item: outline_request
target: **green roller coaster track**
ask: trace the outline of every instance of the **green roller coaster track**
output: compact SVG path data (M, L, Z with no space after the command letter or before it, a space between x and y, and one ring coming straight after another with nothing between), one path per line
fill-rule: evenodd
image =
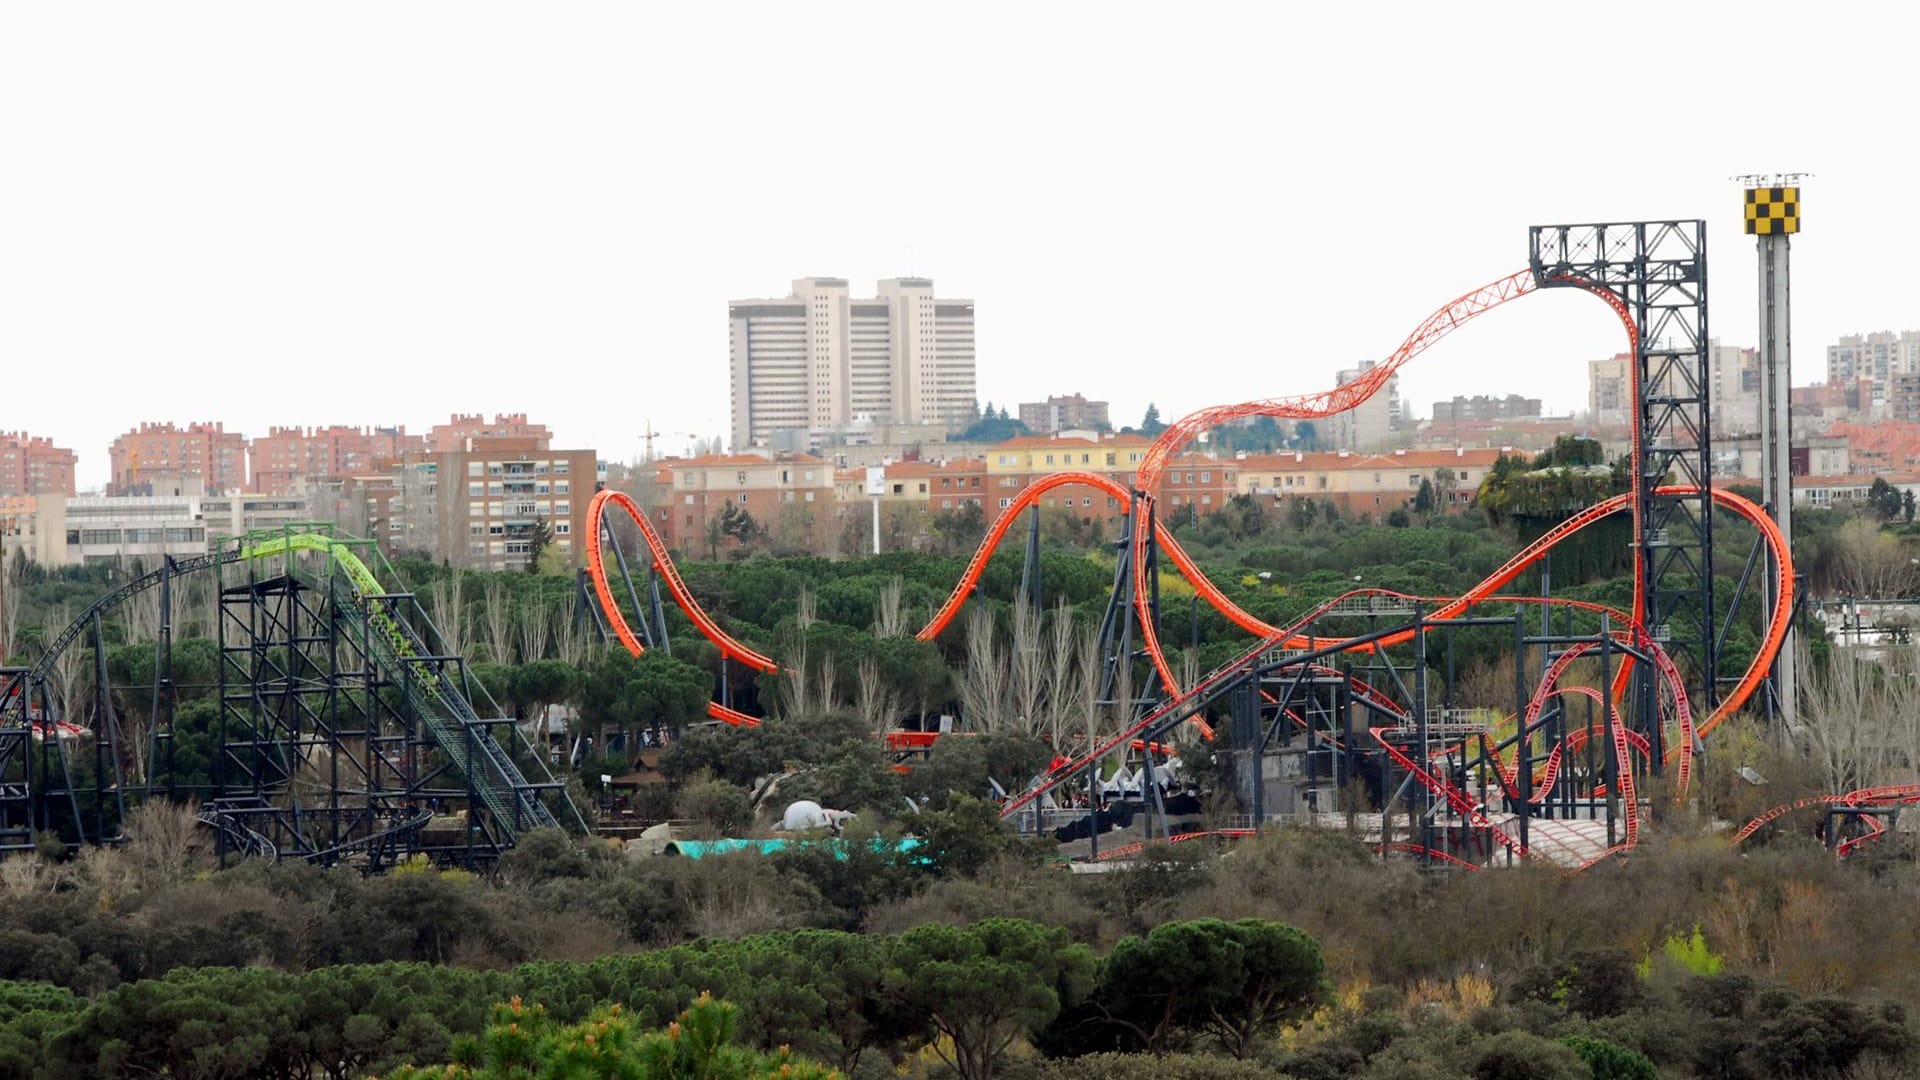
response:
M80 638L100 614L169 579L224 566L283 558L288 578L296 576L298 555L324 556L334 573L325 574L324 592L351 638L380 667L395 676L391 681L438 750L466 780L473 795L487 809L503 839L511 843L522 830L561 824L544 796L555 793L581 831L588 830L582 817L551 777L531 782L492 733L500 721L481 718L460 683L447 672L449 657L438 656L409 622L394 613L397 600L355 548L366 545L378 556L370 541L343 539L323 531L328 525L294 523L278 531L256 531L206 555L176 561L129 581L98 600L48 643L32 672L43 678L62 652Z
M250 561L307 552L327 555L347 579L344 590L337 580L330 582L330 599L352 629L372 631L358 635L378 661L392 670L405 670L410 677L401 681L410 705L426 727L434 741L467 778L510 839L522 828L558 826L559 822L539 796L539 791L552 785L530 783L488 731L466 697L422 658L431 652L409 626L377 602L386 592L375 574L347 543L319 533L294 533L243 545L238 559Z

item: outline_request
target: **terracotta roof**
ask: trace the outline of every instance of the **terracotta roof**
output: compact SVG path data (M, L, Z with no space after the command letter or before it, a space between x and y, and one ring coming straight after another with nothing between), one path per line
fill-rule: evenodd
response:
M754 454L739 454L705 455L689 458L664 458L655 463L658 468L664 470L693 467L748 467L775 466L783 464L823 464L825 459L805 453L792 453L769 458Z
M1042 448L1066 446L1081 448L1125 446L1147 446L1152 444L1153 440L1137 434L1111 434L1092 439L1046 435L1018 436L989 446L994 449Z
M1852 456L1866 460L1882 460L1901 465L1920 465L1920 423L1893 420L1863 423L1842 420L1834 422L1824 434L1848 440Z
M1472 448L1459 450L1408 450L1403 453L1342 455L1338 452L1313 452L1270 454L1251 454L1239 461L1240 467L1248 471L1327 470L1367 470L1393 468L1433 469L1448 466L1490 467L1504 451L1491 448Z

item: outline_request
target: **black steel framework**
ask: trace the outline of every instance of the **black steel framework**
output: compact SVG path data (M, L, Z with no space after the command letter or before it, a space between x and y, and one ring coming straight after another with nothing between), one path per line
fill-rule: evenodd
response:
M1620 301L1634 325L1639 467L1634 483L1637 551L1647 624L1655 640L1685 660L1692 693L1708 707L1718 701L1711 492L1711 367L1707 297L1706 224L1701 219L1624 223L1532 227L1530 265L1540 288L1570 287L1605 293ZM1662 485L1688 486L1690 494L1659 494ZM1641 698L1652 692L1647 682Z
M515 723L491 703L485 718L471 704L476 691L459 656L446 655L438 632L411 593L361 593L326 550L301 550L292 539L303 534L380 561L371 543L331 535L330 526L303 524L233 539L219 550L188 560L170 560L101 597L51 641L34 669L0 669L0 855L32 849L51 835L65 846L117 841L130 798L200 798L200 819L215 829L221 856L295 858L323 865L350 863L371 871L422 853L442 863L487 866L527 828L558 825L551 802L582 832L587 826ZM204 787L188 783L178 770L173 638L175 582L193 572L215 577L218 711L211 738L213 775ZM148 589L158 592L158 623L151 694L142 774L132 786L122 781L129 758L114 693L109 676L103 616ZM61 723L47 677L61 653L91 636L93 702L83 725ZM248 554L277 539L286 545L275 555Z

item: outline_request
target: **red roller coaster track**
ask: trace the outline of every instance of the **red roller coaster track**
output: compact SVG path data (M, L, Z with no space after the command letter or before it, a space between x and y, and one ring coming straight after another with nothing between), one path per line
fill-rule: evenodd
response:
M1355 380L1330 391L1211 407L1183 417L1160 435L1142 458L1132 490L1099 473L1062 471L1030 483L994 520L943 604L917 636L933 640L951 624L976 588L993 552L1022 513L1055 487L1077 484L1097 489L1115 499L1138 523L1151 520L1151 504L1170 459L1202 432L1247 416L1321 420L1352 408L1371 397L1406 363L1474 318L1537 289L1532 271L1520 271L1464 294L1432 313L1388 357ZM1646 631L1638 559L1632 612L1576 601L1500 595L1500 591L1549 554L1555 545L1606 517L1626 510L1634 514L1634 543L1643 535L1637 506L1630 494L1608 498L1561 522L1459 598L1435 598L1429 624L1463 618L1483 604L1550 603L1602 613L1619 620L1616 636L1650 657L1672 700L1677 732L1668 754L1677 761L1677 789L1685 791L1695 742L1740 709L1759 688L1787 632L1792 606L1791 555L1780 532L1763 509L1738 496L1718 490L1709 492L1714 503L1750 523L1767 545L1778 573L1765 638L1742 677L1697 727L1678 670ZM1228 669L1182 691L1151 619L1146 551L1149 534L1199 596L1235 625L1262 640L1249 656L1279 645L1312 649L1340 643L1301 635L1308 621L1279 629L1240 608L1213 583L1162 526L1133 528L1132 593L1145 650L1163 685L1168 700L1148 716L1007 803L1007 815L1037 799L1078 768L1110 752L1181 709ZM633 500L622 492L600 491L590 504L587 528L587 570L610 629L635 656L644 648L614 600L602 552L603 518L610 507L626 512L644 538L652 565L695 628L728 658L761 672L777 671L776 662L730 636L694 599L671 560L668 547ZM1375 732L1385 749L1426 786L1517 852L1521 846L1494 827L1470 801L1440 778L1427 774ZM1591 647L1562 656L1529 700L1526 716L1536 718L1546 699L1565 692L1599 692L1557 685L1569 662ZM1622 794L1632 806L1630 751L1648 752L1622 724L1612 723ZM1639 332L1623 302L1611 292L1570 280L1610 304L1634 344ZM1632 660L1625 654L1603 706L1611 713L1624 690ZM753 725L755 718L714 701L708 713L733 725ZM1355 648L1384 649L1411 639L1411 629ZM1553 748L1541 789L1550 788L1557 774L1562 747ZM1635 425L1631 454L1637 470L1642 454L1642 434ZM1660 487L1660 495L1699 494L1694 487ZM1628 815L1628 846L1638 836L1635 815Z

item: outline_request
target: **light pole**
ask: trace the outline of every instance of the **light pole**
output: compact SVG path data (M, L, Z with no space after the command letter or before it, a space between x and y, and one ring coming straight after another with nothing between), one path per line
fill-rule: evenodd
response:
M879 555L881 548L880 517L880 504L886 489L885 472L884 466L870 466L866 468L865 486L866 492L872 499L873 510L872 519L872 554Z

